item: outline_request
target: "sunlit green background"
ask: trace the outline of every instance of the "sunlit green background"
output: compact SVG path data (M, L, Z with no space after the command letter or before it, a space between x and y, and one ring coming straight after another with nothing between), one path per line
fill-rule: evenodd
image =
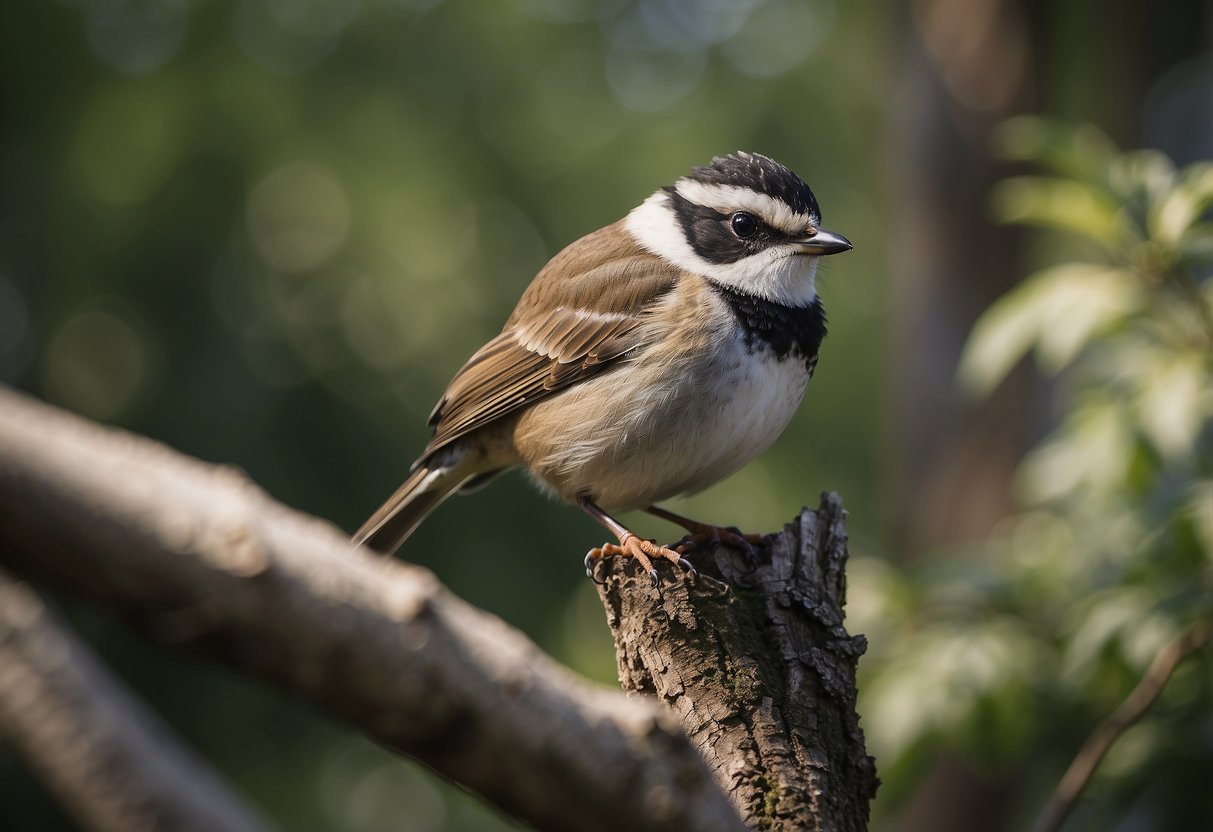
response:
M1009 169L991 155L990 133L1005 116L1035 111L1098 124L1125 145L1156 144L1183 162L1213 154L1213 16L1208 3L1180 2L1146 12L1129 3L847 2L832 0L306 0L8 0L0 11L4 122L0 123L0 379L81 414L149 435L195 457L238 465L281 501L352 530L397 486L426 438L425 418L453 371L498 329L529 279L562 245L621 216L652 191L719 153L750 148L787 162L815 188L827 225L852 239L855 252L828 261L820 281L832 328L803 409L774 449L723 485L669 505L683 513L753 530L775 530L824 489L840 490L851 512L853 601L878 638L886 566L981 540L1011 508L1006 482L1020 454L1052 424L1049 390L1022 373L1004 412L1015 425L1000 435L954 389L958 351L978 311L1029 270L1022 236L993 228L989 185ZM310 710L227 674L150 648L104 618L68 605L77 624L122 677L265 813L289 830L481 830L511 825L478 802ZM606 683L615 677L609 632L579 559L604 533L574 509L546 501L512 473L478 494L449 502L416 533L401 555L431 568L457 593L523 629L563 662ZM999 734L937 737L909 752L886 700L866 722L885 779L878 817L907 829L948 829L947 787L1000 794L999 817L1022 820L1044 796L1045 781L1018 792L1034 753ZM14 757L0 750L0 826L22 830L72 828ZM630 517L636 529L667 540L680 535L650 518ZM1064 763L1089 726L1079 720L1056 755Z

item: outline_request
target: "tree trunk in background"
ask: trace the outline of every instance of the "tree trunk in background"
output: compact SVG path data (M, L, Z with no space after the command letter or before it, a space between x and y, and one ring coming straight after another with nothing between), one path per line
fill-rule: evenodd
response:
M893 317L892 353L894 458L890 499L898 557L911 558L925 551L981 542L1014 507L1009 482L1021 456L1047 428L1041 381L1025 369L1014 373L986 403L966 403L958 394L953 380L960 351L976 318L995 299L1020 280L1031 266L1022 258L1023 233L993 224L988 209L991 185L1008 172L991 156L990 130L1006 117L1021 113L1057 114L1069 121L1092 121L1121 143L1132 146L1146 139L1182 157L1192 151L1182 135L1166 135L1165 115L1175 116L1176 134L1192 135L1191 107L1150 98L1155 80L1209 44L1212 19L1208 3L1196 0L1149 6L1091 0L1061 4L1015 0L909 0L901 11L906 38L890 144L894 196L889 250ZM1001 830L1011 783L980 775L959 760L944 758L936 766L901 819L904 830ZM1122 94L1091 96L1090 91L1110 88ZM1186 32L1185 43L1176 43L1175 32ZM1202 120L1207 137L1213 119Z
M1020 232L992 224L988 211L989 190L1002 173L989 151L989 129L1007 116L1034 109L1027 22L1020 4L998 0L973 4L962 0L911 0L909 32L891 144L896 192L890 245L893 315L894 447L898 451L892 478L895 538L902 559L925 551L980 541L1012 510L1011 475L1031 439L1029 426L1036 423L1037 384L1024 371L1015 372L988 401L976 405L961 398L954 383L958 357L974 321L987 306L1020 279ZM903 829L946 832L979 828L999 832L1010 794L1005 784L980 778L968 765L945 757L936 764L902 817Z
M896 192L890 245L894 334L892 366L897 457L893 479L894 526L901 556L910 557L925 550L984 539L994 524L1012 509L1007 480L1030 439L1036 397L1033 383L1020 373L982 405L966 402L956 393L955 372L959 353L978 314L1020 279L1020 234L1014 229L993 225L988 212L989 187L1004 173L990 156L989 130L1008 115L1033 109L1027 21L1019 4L997 0L973 4L963 0L919 0L908 5L911 21L890 149Z

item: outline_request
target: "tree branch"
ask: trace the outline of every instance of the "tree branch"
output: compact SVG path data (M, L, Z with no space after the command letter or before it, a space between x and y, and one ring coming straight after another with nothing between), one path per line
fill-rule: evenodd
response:
M126 692L35 593L0 570L0 735L12 744L45 781L84 828L100 832L127 832L138 829L189 832L262 832L270 828L177 740L159 718Z
M556 664L518 632L447 593L427 570L353 550L338 529L278 505L237 471L192 461L152 441L99 426L0 388L0 561L15 570L102 603L157 641L204 651L343 718L378 741L420 759L511 813L545 830L737 830L741 822L672 716L655 704L590 685Z
M1034 832L1055 832L1061 828L1106 754L1124 731L1141 719L1164 689L1175 670L1185 659L1208 643L1213 636L1213 622L1201 621L1192 626L1157 655L1138 684L1121 704L1092 734L1074 759L1059 783L1050 801L1041 813L1033 827Z
M868 810L878 784L873 759L867 756L855 709L855 669L866 643L862 636L849 636L843 627L846 549L845 512L837 494L825 494L817 512L807 509L763 550L756 568L721 548L708 559L696 559L701 575L696 583L678 582L657 587L631 564L609 564L610 575L600 592L615 639L621 683L626 690L656 694L678 714L689 737L708 762L714 776L751 827L775 830L830 830L858 832L867 828Z

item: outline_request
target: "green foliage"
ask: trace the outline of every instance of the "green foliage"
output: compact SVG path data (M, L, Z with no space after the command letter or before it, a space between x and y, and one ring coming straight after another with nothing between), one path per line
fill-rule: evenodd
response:
M973 395L986 395L1028 354L1055 382L1061 405L1057 427L1022 463L1015 482L1025 512L1009 520L983 552L925 560L912 577L882 569L857 612L882 613L862 693L861 709L884 775L895 782L940 742L986 766L1030 768L1028 795L1050 788L1092 728L1124 698L1157 653L1195 621L1213 614L1213 282L1207 275L1213 246L1213 163L1194 164L1179 170L1157 151L1120 153L1099 132L1024 118L1004 126L998 146L1008 158L1041 166L1048 175L1010 178L994 191L993 210L1002 221L1044 228L1043 267L993 305L975 326L961 362L958 381ZM1210 768L1213 749L1191 739L1213 728L1209 715L1213 663L1207 649L1180 670L1146 722L1134 729L1110 757L1087 810L1095 828L1107 828L1130 801L1149 803L1145 786L1182 765Z
M1000 134L1001 149L1008 158L1035 162L1052 171L1052 177L1024 176L1003 181L994 194L994 211L998 219L1067 233L1095 247L1085 259L1052 266L1034 275L994 305L977 324L960 369L961 382L972 391L986 394L1026 352L1033 349L1042 369L1051 374L1068 368L1095 339L1110 347L1129 341L1140 342L1141 330L1150 330L1163 341L1162 361L1192 353L1207 358L1213 334L1213 316L1195 283L1194 269L1213 261L1213 224L1206 216L1213 201L1213 163L1196 163L1178 172L1166 156L1149 150L1117 155L1109 141L1091 128L1072 130L1026 117L1006 124ZM1116 329L1124 338L1110 337Z

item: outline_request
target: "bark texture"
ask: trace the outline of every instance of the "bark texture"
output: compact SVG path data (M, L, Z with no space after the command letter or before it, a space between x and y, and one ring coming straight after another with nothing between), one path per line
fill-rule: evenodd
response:
M180 742L156 715L133 698L32 590L0 571L0 737L11 744L78 821L82 828L99 832L267 832L271 828Z
M608 562L600 592L614 636L622 687L634 693L655 695L674 711L720 785L752 829L855 831L867 829L869 805L878 785L873 758L867 756L856 710L855 670L867 641L844 630L846 540L845 513L838 495L826 493L817 511L806 509L762 550L756 567L725 547L694 559L701 573L697 581L667 581L657 588L632 562Z
M672 716L662 708L586 682L558 665L515 629L449 594L427 570L353 549L339 529L276 503L237 471L194 461L150 440L94 424L0 387L0 565L101 604L159 642L198 651L243 670L344 720L383 744L408 753L539 829L609 832L620 830L740 830L742 823Z

